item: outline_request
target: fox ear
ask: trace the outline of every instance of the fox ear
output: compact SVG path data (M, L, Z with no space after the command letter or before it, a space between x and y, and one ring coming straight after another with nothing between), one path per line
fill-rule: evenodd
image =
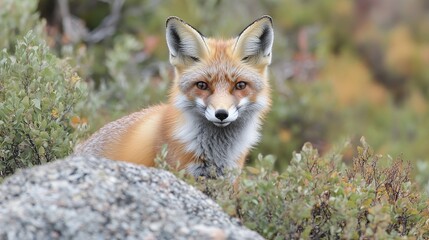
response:
M249 62L254 64L269 65L271 62L271 54L274 36L273 28L272 24L272 20L270 16L263 16L252 23L241 32L237 38L234 49L234 53L244 62Z
M177 17L169 17L166 22L166 39L170 54L170 60L171 64L175 66L180 65L185 65L200 61L201 58L207 54L208 50L203 35L191 26L179 18Z

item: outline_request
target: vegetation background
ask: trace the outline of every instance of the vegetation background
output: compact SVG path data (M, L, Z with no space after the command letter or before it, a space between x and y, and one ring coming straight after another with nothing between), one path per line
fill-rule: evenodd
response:
M176 14L208 36L235 37L245 26L261 15L268 14L274 18L275 41L271 71L274 105L264 127L263 138L251 159L260 153L278 155L277 168L285 169L293 151L309 141L322 153L347 140L353 143L344 151L344 158L350 161L361 136L365 136L377 152L394 156L402 155L416 166L415 170L429 171L427 139L429 135L429 67L429 4L422 0L403 1L399 0L327 0L311 1L281 0L258 1L254 0L238 1L210 0L206 1L136 0L81 1L77 0L64 1L68 6L66 13L61 13L61 1L41 0L37 6L42 17L47 19L46 31L49 45L61 57L69 58L81 78L92 86L90 95L93 110L79 116L91 126L91 133L107 122L134 111L166 100L173 70L168 62L168 52L165 41L165 19Z
M274 105L263 127L263 139L249 158L249 176L260 183L243 181L243 189L264 193L283 192L285 202L277 202L278 196L269 195L263 210L250 213L236 208L257 209L253 204L262 200L246 194L240 198L242 203L220 200L227 209L232 208L249 226L269 238L310 236L314 238L332 236L352 238L359 232L359 237L382 236L379 229L388 234L427 236L429 214L423 206L426 199L411 200L410 188L420 192L429 191L429 108L429 3L424 0L318 0L312 1L290 0L239 0L235 1L217 0L126 0L0 0L0 49L4 49L0 59L0 177L5 177L17 169L63 157L71 153L73 145L108 122L135 111L166 100L173 75L165 42L165 19L171 15L177 15L208 36L233 37L252 21L265 14L271 15L274 21L275 37L271 75ZM295 201L306 202L308 206L298 212L289 207L275 216L267 210L268 202L278 207ZM368 191L352 199L358 210L350 211L349 201L355 185ZM320 169L330 165L330 160L335 159L337 166L328 171L317 171L308 164L317 159ZM341 185L342 193L332 187L340 181L349 181L352 186ZM326 186L309 186L307 182L324 181ZM293 172L312 177L305 180L294 177ZM406 177L394 176L388 172L406 172ZM260 161L264 159L276 165L267 167ZM334 211L346 214L336 218L330 216ZM377 188L377 179L383 179L383 189ZM374 209L386 202L390 209ZM374 220L367 215L388 217ZM267 188L271 180L280 184ZM354 216L355 222L347 223L349 216ZM291 189L278 190L288 185L295 186ZM330 198L342 195L342 201ZM356 172L362 176L349 175L350 171ZM393 183L399 190L390 190ZM403 197L406 203L397 203ZM299 192L308 189L307 195ZM371 144L370 148L361 136ZM401 159L409 161L409 167Z

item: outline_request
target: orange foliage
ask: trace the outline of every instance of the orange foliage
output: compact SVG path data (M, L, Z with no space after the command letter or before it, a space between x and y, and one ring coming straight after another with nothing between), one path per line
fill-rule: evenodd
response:
M281 142L286 143L290 142L290 141L292 138L292 134L290 130L285 128L281 128L279 132L279 138Z
M416 112L420 114L423 114L428 112L428 104L424 97L422 96L421 92L417 91L412 91L410 96L408 100L408 105Z
M352 1L344 0L340 1L338 1L333 7L333 14L337 16L347 17L352 15L354 10L354 8L353 10L354 5Z
M411 34L408 27L403 25L401 25L392 29L387 45L386 54L386 60L387 66L394 71L401 74L408 76L415 71L413 68L413 61L415 58L417 44L412 38Z
M355 58L350 57L345 54L338 56L333 56L329 57L324 68L321 69L321 80L328 81L332 84L334 95L339 101L340 105L346 106L358 103L356 102L368 101L373 104L380 106L386 103L388 96L387 91L381 86L374 81L373 81L369 71L364 64Z
M78 116L73 116L70 120L71 126L75 128L76 128L80 125L84 125L88 124L88 119L86 118L82 118Z

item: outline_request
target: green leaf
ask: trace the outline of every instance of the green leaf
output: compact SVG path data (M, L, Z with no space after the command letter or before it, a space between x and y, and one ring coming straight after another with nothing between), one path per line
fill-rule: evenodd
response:
M41 110L41 103L40 99L37 98L32 100L33 104L34 107L40 110Z
M260 170L257 168L252 167L248 166L247 168L246 166L246 170L251 173L255 175L256 175L260 174Z
M22 101L23 106L27 108L28 107L30 106L30 103L28 95L27 97L26 95Z

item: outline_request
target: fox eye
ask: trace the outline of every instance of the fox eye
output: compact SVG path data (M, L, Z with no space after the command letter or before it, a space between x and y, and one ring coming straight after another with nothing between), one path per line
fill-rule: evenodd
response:
M207 90L208 88L208 84L206 82L200 81L196 83L197 88L203 90Z
M238 90L242 90L246 88L247 85L248 84L242 81L241 81L237 83L236 82L235 88Z

